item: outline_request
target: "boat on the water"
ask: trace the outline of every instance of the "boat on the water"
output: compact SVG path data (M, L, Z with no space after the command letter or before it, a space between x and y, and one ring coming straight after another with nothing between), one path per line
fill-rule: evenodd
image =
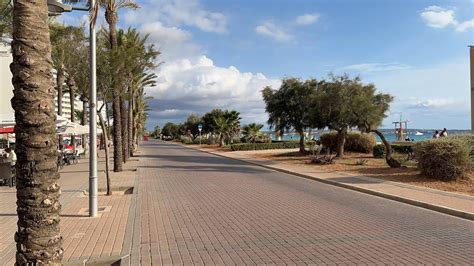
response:
M424 135L424 133L417 131L416 131L415 135L418 136Z

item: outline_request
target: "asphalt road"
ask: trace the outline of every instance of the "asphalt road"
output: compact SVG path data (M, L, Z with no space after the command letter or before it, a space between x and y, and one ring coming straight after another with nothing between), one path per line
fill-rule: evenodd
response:
M212 155L173 144L149 142L142 146L141 163L139 170L139 183L137 211L140 215L140 263L145 264L290 264L436 264L474 264L474 223L463 219L341 188Z

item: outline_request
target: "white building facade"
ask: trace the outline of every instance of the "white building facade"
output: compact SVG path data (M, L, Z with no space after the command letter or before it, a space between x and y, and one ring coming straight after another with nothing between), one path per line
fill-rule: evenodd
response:
M13 96L12 75L10 71L10 64L12 60L11 48L9 43L0 41L0 96L0 126L9 126L14 125L14 111L11 105L11 99Z
M10 65L12 61L12 57L10 43L5 41L0 41L0 115L0 127L10 126L14 125L14 111L10 102L13 96L12 75L10 71ZM64 83L64 91L62 99L62 117L71 120L71 108L69 92L67 92L67 87ZM74 109L79 111L83 111L83 103L80 99L80 96L75 96ZM55 96L55 112L58 113L58 100ZM105 109L103 107L102 112L104 119L106 118ZM98 106L102 105L102 101L98 101ZM55 73L53 73L54 81L56 81L55 77ZM76 121L80 123L80 121L76 116Z

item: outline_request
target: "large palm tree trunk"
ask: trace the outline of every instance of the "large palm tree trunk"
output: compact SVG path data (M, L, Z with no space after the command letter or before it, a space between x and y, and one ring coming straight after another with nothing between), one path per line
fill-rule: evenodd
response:
M114 172L122 172L123 156L122 158L123 153L122 146L122 135L121 114L121 110L119 92L116 90L114 90L113 105L112 107L113 111L113 134L114 156Z
M114 172L121 172L123 168L122 164L123 162L123 147L122 149L123 142L122 135L121 112L121 108L120 93L117 87L117 82L112 81L113 100L113 104L112 108L114 124L113 129L114 158ZM105 9L105 17L107 22L109 26L109 37L110 45L112 50L116 50L118 45L117 38L116 26L118 18L117 13L109 9Z
M61 206L59 201L60 189L58 182L59 176L56 161L55 107L54 102L55 90L53 82L51 52L48 23L48 9L46 0L15 0L13 14L13 40L12 44L13 60L11 68L13 76L14 94L12 105L15 111L16 127L15 125L17 162L17 198L18 230L15 235L15 240L17 244L16 265L59 265L63 256L62 239L59 226L60 218L59 214Z
M122 96L121 98L120 96L121 108L122 130L123 144L122 149L123 147L123 162L126 163L129 157L129 148L128 143L129 145L128 122L128 114L127 109L125 105L125 101Z
M132 94L128 103L128 124L129 140L128 144L129 150L129 156L133 156L134 147L133 142L134 142L133 133L134 129L133 124L133 97Z

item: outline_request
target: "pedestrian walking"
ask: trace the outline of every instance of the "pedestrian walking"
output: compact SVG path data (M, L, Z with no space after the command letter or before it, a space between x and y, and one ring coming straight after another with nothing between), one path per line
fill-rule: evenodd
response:
M441 137L447 137L448 136L447 129L445 128L441 131L440 136Z

